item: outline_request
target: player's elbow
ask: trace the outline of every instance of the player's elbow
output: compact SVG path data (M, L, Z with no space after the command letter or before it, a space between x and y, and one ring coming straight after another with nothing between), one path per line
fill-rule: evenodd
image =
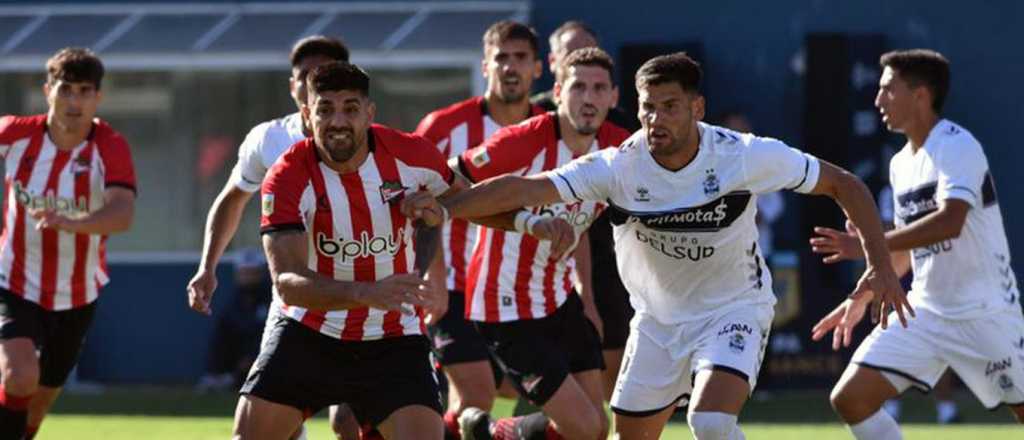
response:
M296 274L289 272L281 272L273 275L272 282L274 289L285 304L303 306L303 299L299 287L295 281Z

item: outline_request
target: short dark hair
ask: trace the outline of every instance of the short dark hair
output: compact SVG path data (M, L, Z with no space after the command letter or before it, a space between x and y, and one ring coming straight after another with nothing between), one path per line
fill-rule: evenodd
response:
M926 49L913 49L891 51L882 55L879 62L881 67L891 67L910 87L926 86L933 94L932 107L936 113L940 113L942 109L950 87L950 72L948 60L941 54L935 51Z
M47 60L46 66L47 74L47 84L53 84L60 80L68 82L85 82L92 83L99 91L105 70L102 62L97 55L87 48L69 47L60 50Z
M356 65L343 61L339 61L319 66L311 70L307 77L307 84L310 95L328 91L356 90L360 92L364 97L369 95L369 77L366 72Z
M518 40L527 41L530 45L536 58L539 53L539 47L538 38L536 32L530 27L518 22L510 20L502 20L491 25L485 32L482 39L485 51L488 46L495 46L509 40Z
M592 28L582 21L578 20L570 20L565 22L557 28L550 34L548 42L549 42L550 50L554 51L557 44L562 35L570 31L576 30L585 32L598 41L598 35Z
M637 88L672 82L678 83L684 91L696 93L700 93L702 70L699 63L690 57L683 51L654 57L643 64L636 73L636 84Z
M340 39L329 37L322 35L312 35L304 38L296 42L291 51L289 58L292 67L296 67L306 58L312 56L323 56L338 61L349 61L350 55L349 49L346 46Z
M608 73L610 79L614 85L614 62L610 55L598 47L587 47L574 50L567 55L556 69L556 80L560 82L564 80L569 68L573 66L594 66L604 68Z

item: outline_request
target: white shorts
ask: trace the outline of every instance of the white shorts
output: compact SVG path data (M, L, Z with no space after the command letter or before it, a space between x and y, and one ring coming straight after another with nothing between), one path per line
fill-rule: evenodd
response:
M851 359L852 363L879 370L900 393L913 386L925 392L929 392L949 366L988 409L994 409L1003 404L1015 405L1024 404L1024 317L1019 310L997 312L987 317L969 320L949 320L919 307L916 318L909 320L907 329L901 326L894 314L889 318L890 325L886 331L877 326L859 347Z
M656 414L673 405L686 406L692 392L694 377L697 371L707 369L723 370L745 378L753 391L763 359L774 312L771 303L734 307L709 320L668 326L656 322L648 315L637 315L631 324L631 332L626 344L623 360L610 404L612 410L617 414L634 417L644 417Z

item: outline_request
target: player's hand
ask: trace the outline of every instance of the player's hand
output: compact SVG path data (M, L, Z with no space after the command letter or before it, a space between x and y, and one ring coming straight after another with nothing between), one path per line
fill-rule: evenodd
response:
M551 241L551 259L556 260L560 259L575 245L576 239L575 231L571 225L563 219L554 217L545 217L533 225L531 235L540 240Z
M593 299L593 292L590 295L590 300L583 301L583 310L584 314L594 326L597 331L599 338L599 340L604 341L604 334L603 321L597 309Z
M426 306L428 302L424 297L423 290L428 288L427 282L415 274L394 274L376 282L363 294L359 298L358 302L373 308L392 311L407 311L408 306Z
M849 347L853 339L853 330L864 317L868 304L872 302L875 295L869 290L856 293L847 299L817 323L812 329L812 340L818 341L824 338L829 332L833 332L833 339L832 346L833 350L838 350L842 347Z
M836 263L844 260L863 259L864 255L859 232L852 222L847 219L845 232L825 227L815 227L814 232L821 235L809 239L812 247L812 251L819 254L828 254L822 261L827 264Z
M59 230L68 230L68 226L71 224L71 220L67 217L63 216L52 210L38 209L33 209L28 211L29 215L38 221L35 226L36 230L41 230L49 228Z
M210 306L213 294L218 284L214 270L207 270L200 268L187 285L187 290L189 305L194 311L207 315L211 315L212 311Z
M437 324L445 315L448 311L448 301L449 301L447 288L443 285L439 287L429 282L429 287L421 295L427 304L423 306L424 314L424 323L429 326Z
M873 322L877 321L881 323L882 329L887 328L890 307L895 310L902 326L907 328L907 313L912 317L917 317L907 298L907 296L900 283L899 278L888 264L881 267L875 266L869 264L865 270L851 296L857 296L862 292L873 291L874 301L878 303L872 306ZM877 320L873 317L877 316Z
M404 197L400 203L400 212L405 216L411 219L420 219L428 226L437 226L442 224L445 220L444 208L440 203L433 195L426 191L418 191Z

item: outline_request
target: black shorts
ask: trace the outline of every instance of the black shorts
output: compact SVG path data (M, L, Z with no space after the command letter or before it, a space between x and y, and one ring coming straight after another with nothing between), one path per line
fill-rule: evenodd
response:
M603 333L602 348L607 350L624 349L629 333L629 323L635 313L629 301L629 295L620 278L617 266L611 227L606 212L594 222L589 229L589 235L591 246L592 268L592 280L594 288L595 305L603 323Z
M592 323L583 315L582 304L577 294L570 294L566 301L553 314L543 318L496 323L476 322L477 327L502 370L520 394L537 406L543 406L554 394L569 374L603 369L604 365L598 333Z
M465 296L463 292L451 290L449 294L449 304L448 311L438 323L428 328L432 341L433 351L438 364L442 367L464 363L488 360L491 365L495 384L500 385L503 375L501 371L488 350L486 342L476 329L471 321L465 319L464 308Z
M0 288L0 339L7 340L22 337L31 339L39 351L40 380L39 385L52 388L62 387L76 363L95 312L96 302L69 310L50 311L5 289Z
M279 316L262 347L261 352L240 391L273 402L294 407L309 416L328 406L344 402L348 404L361 424L377 426L398 409L412 405L422 405L435 410L440 417L442 410L438 385L429 361L429 345L427 339L419 334L371 341L342 341L319 333L290 318Z

